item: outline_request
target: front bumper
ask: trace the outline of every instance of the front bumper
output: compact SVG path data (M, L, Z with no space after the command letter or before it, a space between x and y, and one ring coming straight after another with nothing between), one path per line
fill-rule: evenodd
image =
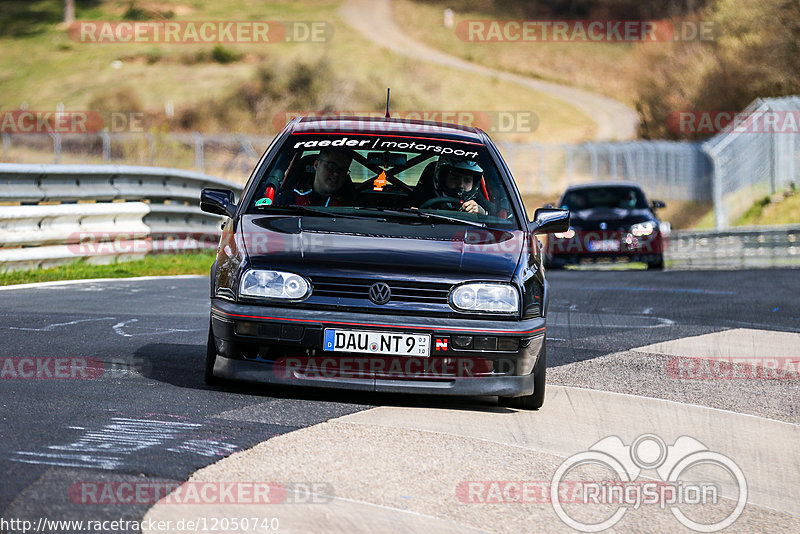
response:
M644 262L649 263L657 261L662 257L664 249L664 235L658 230L647 236L635 236L624 231L593 231L577 230L572 238L559 238L552 236L548 237L547 255L551 263L558 265L570 263L578 263L582 260L596 261L601 259L613 261L623 259L634 262Z
M233 303L219 299L212 299L211 319L216 349L214 375L221 378L252 382L372 391L457 395L485 395L518 396L533 394L533 370L544 345L545 319L509 320L488 320L372 314L311 310ZM352 352L328 352L323 350L323 333L326 328L421 334L431 335L430 357L386 356ZM460 342L471 337L474 343L468 348L453 347L456 336Z
M662 254L620 253L587 253L579 254L564 254L554 255L548 258L548 263L553 266L559 266L572 265L586 263L611 262L620 262L622 261L630 263L640 262L649 264L658 262L662 260Z

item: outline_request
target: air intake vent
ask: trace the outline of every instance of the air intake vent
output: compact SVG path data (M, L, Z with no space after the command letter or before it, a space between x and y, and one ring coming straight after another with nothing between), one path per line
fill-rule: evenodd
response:
M391 301L400 302L418 302L436 304L447 304L451 286L447 284L403 281L381 280L389 285L391 292ZM369 288L380 280L339 278L331 277L317 277L312 279L313 295L323 297L359 299L369 300Z

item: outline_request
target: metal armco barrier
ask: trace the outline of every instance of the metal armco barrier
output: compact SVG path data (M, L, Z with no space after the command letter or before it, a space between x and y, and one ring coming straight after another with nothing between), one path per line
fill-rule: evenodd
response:
M179 252L214 249L218 242L221 218L199 211L199 194L203 187L227 188L241 194L241 186L210 176L177 169L128 166L0 164L0 202L20 205L0 205L0 271L48 266L84 258L93 263L106 263L121 257L140 257L152 252ZM722 269L784 267L800 267L800 225L778 227L752 228L724 231L673 231L665 255L669 269Z
M203 174L182 170L152 167L88 165L38 165L0 164L0 202L13 205L0 205L0 271L41 267L83 259L96 263L107 263L123 256L142 256L151 252L181 252L212 249L216 248L220 232L220 217L204 213L199 208L200 190L205 187L228 188L241 193L240 185Z
M800 225L747 228L723 231L672 231L664 257L670 269L737 269L762 268L800 267Z

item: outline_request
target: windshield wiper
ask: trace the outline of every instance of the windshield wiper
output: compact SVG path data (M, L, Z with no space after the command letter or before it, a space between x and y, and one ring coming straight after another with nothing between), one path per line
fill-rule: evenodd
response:
M416 209L406 207L397 209L377 208L369 208L361 207L355 209L374 210L389 215L410 215L426 219L430 219L478 227L485 228L487 224L479 222L466 220L439 214L435 214L427 212L423 212Z
M295 211L300 211L304 213L319 215L332 218L368 219L385 221L385 219L377 219L374 217L350 214L341 214L328 211L314 207L303 205L297 205L293 205L270 207L272 209L289 209Z

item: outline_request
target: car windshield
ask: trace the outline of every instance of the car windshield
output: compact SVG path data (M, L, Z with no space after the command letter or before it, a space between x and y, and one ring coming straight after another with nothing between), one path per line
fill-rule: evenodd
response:
M248 207L248 213L260 213L298 211L308 216L345 215L372 218L388 218L429 223L462 224L510 228L518 227L508 192L484 145L473 142L393 135L336 134L295 134L289 137L269 168L263 173Z
M605 208L636 209L645 209L649 206L641 190L634 187L612 186L610 187L597 187L583 188L567 191L562 199L561 206L567 209L578 211L586 209Z

